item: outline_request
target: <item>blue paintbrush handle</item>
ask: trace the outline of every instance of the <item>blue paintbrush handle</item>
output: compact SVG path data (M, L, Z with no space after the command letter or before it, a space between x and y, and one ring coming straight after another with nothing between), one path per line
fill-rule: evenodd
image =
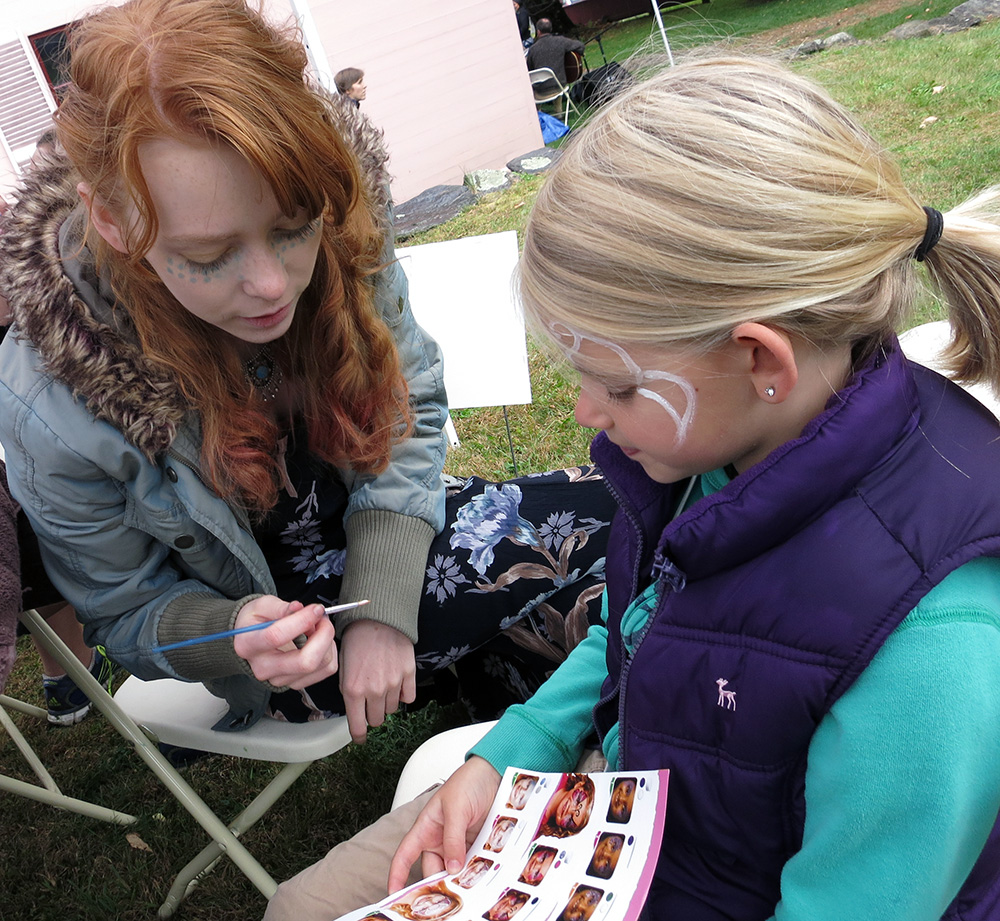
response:
M153 647L152 652L163 652L196 645L220 639L224 639L238 635L265 629L278 621L266 621L260 623L211 634L204 635L165 645ZM369 603L368 599L349 603L324 607L324 613L328 616L342 611L356 608Z

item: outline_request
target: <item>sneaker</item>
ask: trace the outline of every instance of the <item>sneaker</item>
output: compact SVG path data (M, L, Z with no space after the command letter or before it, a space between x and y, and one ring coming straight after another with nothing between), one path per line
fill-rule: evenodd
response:
M178 769L185 768L205 758L210 757L212 753L201 750L181 747L160 742L157 747L170 765Z
M69 726L80 722L88 713L91 707L91 701L68 674L57 678L43 677L43 691L48 711L48 723L58 726ZM94 660L89 673L110 692L114 671L114 663L107 657L104 648L99 646L94 649Z

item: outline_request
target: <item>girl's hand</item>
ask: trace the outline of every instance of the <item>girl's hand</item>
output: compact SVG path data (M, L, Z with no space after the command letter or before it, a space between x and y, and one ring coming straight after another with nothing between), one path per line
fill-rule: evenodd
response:
M288 603L274 596L263 596L244 605L237 615L235 626L242 627L265 621L274 621L270 628L236 636L234 640L235 652L249 663L255 677L279 687L302 689L336 673L338 665L333 626L320 604L303 606L299 601ZM307 639L300 649L293 641L303 634Z
M418 857L422 857L422 876L428 876L446 869L450 873L457 873L465 862L466 854L488 814L502 777L489 762L477 756L471 756L435 794L420 813L412 828L401 841L391 864L387 889L391 893L402 888L406 883L410 869Z
M368 726L380 726L386 717L398 709L400 702L412 702L416 696L415 673L416 669L413 644L405 635L391 627L372 621L360 620L352 623L345 629L341 644L342 667L340 671L340 685L352 738L357 744L365 741Z

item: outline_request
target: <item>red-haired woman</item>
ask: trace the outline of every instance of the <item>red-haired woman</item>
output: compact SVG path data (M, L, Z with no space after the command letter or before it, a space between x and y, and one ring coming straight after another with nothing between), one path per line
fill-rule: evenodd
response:
M55 157L30 175L5 224L2 289L10 297L16 332L4 346L0 414L12 490L37 531L50 577L88 626L88 636L141 678L172 676L205 682L232 707L219 728L242 728L270 710L292 720L345 711L356 739L415 694L416 681L477 648L554 594L591 601L599 581L610 503L598 478L584 470L498 486L472 481L446 501L442 478L446 403L439 350L412 319L403 272L393 260L391 212L382 140L355 108L312 87L305 76L307 57L298 39L271 26L241 0L133 0L83 18L71 39L71 82L55 120L66 158ZM237 637L160 651L160 647L269 620L274 626ZM372 602L330 624L322 605L337 599ZM517 559L533 561L531 572L514 568Z

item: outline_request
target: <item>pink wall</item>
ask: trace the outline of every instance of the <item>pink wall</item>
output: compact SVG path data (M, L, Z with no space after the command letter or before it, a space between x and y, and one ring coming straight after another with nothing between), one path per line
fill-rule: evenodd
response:
M460 184L466 172L484 168L502 168L511 158L543 146L510 0L293 0L297 8L311 12L319 41L333 73L347 65L364 68L369 92L363 109L384 132L390 150L394 200L401 202L436 184ZM40 0L20 5L1 0L0 38L14 39L16 30L27 34L65 24L96 5L117 0ZM292 0L264 0L269 17L283 23L293 15ZM13 169L0 152L0 189L14 185Z
M482 168L502 168L510 159L543 146L511 0L312 0L308 3L332 71L351 65L364 69L368 93L362 109L384 131L391 156L394 199L400 203L437 184L461 184L465 173Z

